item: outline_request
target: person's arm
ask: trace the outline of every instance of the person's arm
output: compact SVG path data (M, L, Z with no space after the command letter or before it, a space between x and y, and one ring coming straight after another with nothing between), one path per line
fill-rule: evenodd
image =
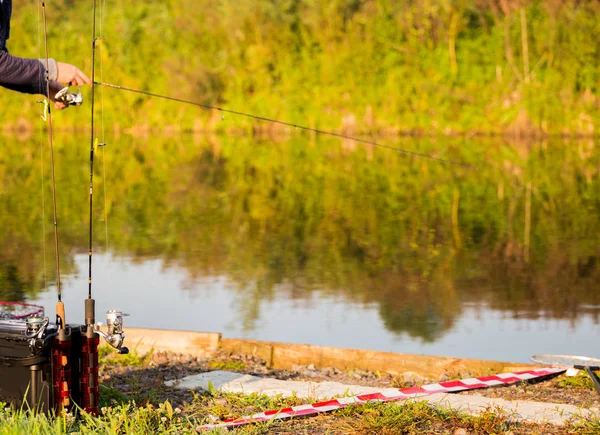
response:
M21 58L10 55L7 51L0 51L0 86L21 92L35 94L45 94L46 62L45 60ZM49 59L48 78L52 81L58 79L58 68L57 63L53 59Z
M63 87L60 83L65 83L73 86L92 85L92 83L88 76L76 67L70 64L57 62L53 59L34 59L19 58L11 55L6 51L0 51L0 86L23 93L46 95L46 69L48 64L48 77L50 81L50 99L54 101L54 97L59 90ZM55 107L60 110L66 107L62 102L55 102Z
M39 83L40 84L28 85L0 85L4 88L23 93L33 94L37 94L46 96L47 90L45 84ZM56 93L60 91L64 86L58 82L52 81L50 84L50 99L55 102L55 98ZM59 109L62 109L66 107L63 103L57 102L54 106Z

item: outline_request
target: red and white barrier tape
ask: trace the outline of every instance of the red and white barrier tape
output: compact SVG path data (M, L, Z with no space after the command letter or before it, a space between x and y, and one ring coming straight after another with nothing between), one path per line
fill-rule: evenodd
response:
M564 372L565 368L545 368L539 369L474 378L444 382L402 389L390 388L378 392L347 397L312 404L302 405L276 410L271 410L243 417L230 419L214 424L205 424L197 429L208 430L218 428L232 428L251 423L291 418L298 416L306 416L340 409L352 404L363 404L367 402L390 402L422 397L438 393L450 393L514 383L543 377Z

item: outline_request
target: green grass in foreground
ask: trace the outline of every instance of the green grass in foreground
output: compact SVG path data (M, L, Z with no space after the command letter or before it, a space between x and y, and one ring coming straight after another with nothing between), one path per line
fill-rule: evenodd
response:
M107 365L131 367L139 367L146 366L151 361L153 352L142 355L138 355L137 347L133 349L130 353L121 355L116 353L112 348L107 345L103 345L98 347L99 359L99 363Z
M0 403L0 435L21 434L151 434L159 433L172 434L193 434L198 432L199 426L211 419L236 416L300 404L301 400L297 398L270 398L259 395L224 394L215 392L195 396L189 405L182 408L175 408L167 401L156 406L152 404L138 407L134 401L124 402L126 397L109 389L101 389L101 402L105 404L100 417L96 418L85 414L77 419L70 415L54 418L21 410L11 410ZM477 417L466 416L453 411L429 407L425 402L407 402L399 404L373 403L361 406L351 406L339 411L310 418L251 425L237 429L234 433L247 435L272 433L287 434L299 433L346 434L442 434L451 433L458 428L462 428L472 434L556 434L563 433L589 435L600 432L600 420L589 420L560 427L532 425L518 425L510 421L510 415L491 408ZM220 429L203 433L224 434L229 432Z
M587 374L583 370L576 376L569 377L565 376L561 377L557 385L564 388L583 388L590 389L594 390L594 386L592 381Z

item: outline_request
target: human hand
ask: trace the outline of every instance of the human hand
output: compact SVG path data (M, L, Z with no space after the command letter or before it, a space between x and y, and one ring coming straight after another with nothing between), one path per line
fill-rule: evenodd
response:
M57 82L72 86L81 86L85 84L92 86L92 82L89 77L76 67L70 64L65 63L61 62L56 62L57 66Z
M51 81L49 84L49 97L54 103L54 107L58 110L62 110L69 106L66 106L63 102L57 101L55 99L56 94L64 87L62 84L56 81Z

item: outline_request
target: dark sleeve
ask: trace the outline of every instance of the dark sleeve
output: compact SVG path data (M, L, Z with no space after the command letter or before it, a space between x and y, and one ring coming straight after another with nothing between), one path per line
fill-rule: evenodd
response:
M29 59L16 57L11 55L6 51L0 51L0 86L26 93L38 93L44 88L46 69L42 61L35 59Z
M41 83L37 83L33 85L17 85L1 84L0 82L0 86L4 87L4 88L19 92L28 94L32 94L47 95L47 90L45 85Z

